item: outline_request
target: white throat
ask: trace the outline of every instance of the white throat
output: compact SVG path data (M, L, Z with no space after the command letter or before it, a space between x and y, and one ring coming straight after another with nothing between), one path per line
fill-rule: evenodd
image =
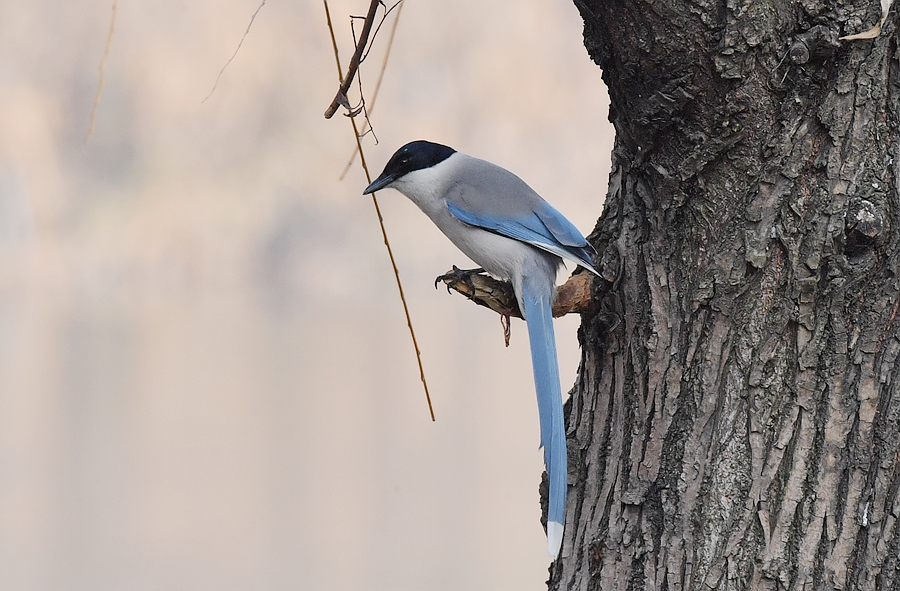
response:
M425 213L430 215L434 208L441 204L447 189L452 182L455 171L467 156L456 152L444 160L430 167L413 171L394 181L388 186L399 191L421 208Z

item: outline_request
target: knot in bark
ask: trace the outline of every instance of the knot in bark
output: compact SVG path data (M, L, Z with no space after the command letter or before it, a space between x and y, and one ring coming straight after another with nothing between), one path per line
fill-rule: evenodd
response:
M801 40L796 40L789 49L789 56L792 62L796 64L804 64L808 62L810 57L809 47Z
M870 247L875 244L884 231L885 221L883 212L873 202L863 199L856 199L851 202L848 209L845 224L845 232L847 239L847 247L852 251L857 251Z
M789 56L792 62L799 65L805 64L812 59L823 60L831 56L840 46L837 32L822 25L818 25L797 35L789 50Z

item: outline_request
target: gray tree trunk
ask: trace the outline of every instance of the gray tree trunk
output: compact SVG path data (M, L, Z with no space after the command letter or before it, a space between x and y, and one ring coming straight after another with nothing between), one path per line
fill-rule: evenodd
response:
M585 44L608 84L617 137L606 207L590 240L597 246L603 280L594 288L595 307L583 316L584 359L567 411L570 487L562 558L551 567L551 589L900 589L900 343L898 251L900 244L900 67L893 15L874 40L839 41L838 36L861 32L879 20L882 8L873 0L826 2L816 0L575 0L585 21Z

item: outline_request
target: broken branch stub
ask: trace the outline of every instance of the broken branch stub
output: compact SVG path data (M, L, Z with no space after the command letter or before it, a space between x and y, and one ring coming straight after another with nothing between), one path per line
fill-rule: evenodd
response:
M503 316L523 317L519 308L512 285L494 278L486 274L471 274L464 279L452 277L452 271L438 279L450 289L458 292L477 304L488 308ZM591 275L587 273L580 273L570 277L563 285L557 287L557 292L553 308L553 317L560 317L570 313L582 313L587 311L591 303Z

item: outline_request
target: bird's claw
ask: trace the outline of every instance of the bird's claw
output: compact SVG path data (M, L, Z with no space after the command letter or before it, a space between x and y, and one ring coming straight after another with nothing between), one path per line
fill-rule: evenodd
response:
M476 290L472 280L472 276L486 271L482 268L478 268L469 270L460 269L454 264L451 271L443 275L437 277L434 284L436 289L441 281L444 283L449 294L451 291L451 286L463 282L469 288L469 292L474 295Z
M446 285L449 293L452 289L478 304L489 308L502 315L522 316L511 284L500 280L483 273L484 269L462 270L454 265L452 270L446 274L438 277L435 283L436 288L438 282L443 281Z

